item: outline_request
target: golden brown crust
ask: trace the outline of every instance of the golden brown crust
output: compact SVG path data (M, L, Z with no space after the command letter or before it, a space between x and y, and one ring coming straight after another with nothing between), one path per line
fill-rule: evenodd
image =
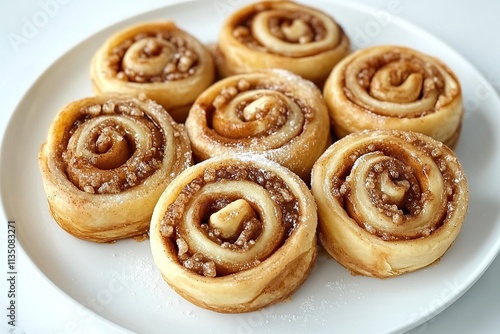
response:
M312 195L304 182L289 170L261 156L245 154L211 158L189 168L178 176L166 189L155 208L151 224L150 241L154 260L167 283L182 296L198 306L218 312L229 313L250 312L286 299L306 280L315 262L317 250L316 230L317 218L316 206Z
M338 137L368 129L390 129L420 132L444 143L453 149L459 138L463 114L461 87L457 77L441 60L407 47L392 45L379 45L358 50L345 58L333 69L324 86L323 93L329 108L334 132Z
M287 167L308 182L312 165L331 142L328 112L320 91L313 83L285 70L273 69L231 76L215 83L201 94L192 106L185 124L192 143L193 153L197 159L204 160L217 155L233 153L258 153Z
M63 229L78 238L98 242L110 242L120 239L141 235L147 232L154 205L169 182L183 170L192 164L192 155L188 136L183 126L176 123L164 109L152 100L143 100L123 95L104 94L71 102L59 111L48 132L47 141L43 144L39 153L39 165L47 198L52 216Z
M222 77L269 68L282 68L293 72L320 85L326 78L335 64L350 52L350 43L341 26L325 13L317 9L290 1L260 1L242 8L233 13L224 23L220 31L215 56L217 67Z
M377 277L390 277L417 270L431 264L443 256L459 234L466 215L468 204L468 189L465 175L459 162L452 150L440 142L420 133L391 130L367 130L348 135L332 145L315 164L312 174L312 191L318 205L319 227L319 238L326 251L353 273Z
M206 47L197 39L171 22L150 22L133 25L117 32L105 41L96 52L92 60L90 74L95 93L115 92L138 96L141 93L161 104L177 122L184 122L191 104L199 94L215 80L215 67L213 57Z

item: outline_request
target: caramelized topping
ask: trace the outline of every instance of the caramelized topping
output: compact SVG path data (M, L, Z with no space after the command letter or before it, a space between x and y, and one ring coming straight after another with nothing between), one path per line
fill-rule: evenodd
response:
M303 44L311 41L314 36L313 32L309 25L304 20L300 19L295 19L291 22L286 22L282 23L280 28L286 40L291 42Z
M283 138L290 138L292 134L297 135L305 124L313 115L313 111L290 92L279 84L268 85L260 82L251 82L241 79L234 83L226 85L213 99L212 105L206 108L207 125L223 138L236 139L236 144L241 144L243 138L269 136L277 133L280 129L284 129Z
M234 27L232 35L250 48L266 52L272 52L263 42L255 38L252 32L252 27L254 20L260 13L264 13L269 10L269 19L267 22L267 28L272 35L288 43L305 44L312 42L321 40L325 38L327 34L327 29L320 19L311 14L299 10L295 11L282 9L264 8L258 8L255 14L244 20Z
M162 82L180 80L187 78L195 73L199 59L194 47L189 40L179 35L174 31L165 31L156 33L144 33L138 34L134 37L126 40L112 50L108 58L108 64L118 79L125 81L140 82Z
M246 121L251 121L255 120L262 119L274 108L277 103L272 97L268 96L264 96L257 99L245 106L242 111L242 118Z
M418 238L431 233L442 224L445 218L445 211L449 212L455 190L454 174L449 170L440 166L447 165L445 156L439 147L433 146L408 134L403 140L412 144L416 153L410 153L415 156L424 155L433 160L434 167L418 164L423 160L415 159L419 163L413 164L407 154L395 144L378 142L360 147L348 155L342 169L332 177L331 182L333 195L343 203L346 210L357 222L361 226L371 233L379 236L385 240L394 240ZM425 225L416 233L415 221L425 219ZM437 184L434 177L442 179L444 189L433 185ZM373 217L386 217L387 223L381 223ZM441 171L440 176L434 173L435 169ZM360 168L363 163L368 166ZM429 218L421 218L428 214ZM430 211L427 206L434 208ZM362 178L362 182L357 181Z
M228 204L220 210L210 215L209 222L210 229L217 231L216 235L224 239L228 239L236 235L240 235L246 222L255 217L255 214L250 204L243 199L239 199Z
M162 163L164 147L164 137L161 129L157 127L155 122L137 105L130 101L107 102L101 105L97 104L81 108L81 118L75 123L66 136L67 147L62 153L62 157L69 180L82 191L103 194L120 192L135 186L139 184L158 169Z
M402 51L390 51L373 55L361 55L351 62L345 69L345 94L348 99L372 112L389 117L422 117L433 112L437 106L439 97L446 94L445 79L437 66L422 56L401 50ZM394 103L397 107L390 105Z
M279 210L280 223L284 231L283 235L285 239L293 230L299 219L298 201L283 180L273 172L264 170L243 163L239 165L232 165L207 168L202 175L194 179L184 187L173 203L168 206L161 224L160 231L163 237L172 240L176 247L179 259L183 266L200 274L212 277L211 274L224 275L230 273L229 269L221 267L214 261L209 260L210 256L191 250L183 235L184 231L180 227L185 216L188 204L193 202L194 195L206 185L232 181L249 181L265 189ZM262 213L240 195L218 195L213 194L203 199L197 206L199 221L194 222L198 229L205 237L222 250L237 252L244 252L250 250L255 246L263 232ZM244 266L251 267L259 263L256 257L252 262ZM272 240L272 242L280 245L286 240Z

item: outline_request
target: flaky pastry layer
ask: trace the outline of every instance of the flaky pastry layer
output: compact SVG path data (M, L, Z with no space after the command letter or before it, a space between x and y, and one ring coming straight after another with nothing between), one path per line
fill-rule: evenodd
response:
M163 108L152 100L135 98L124 95L104 94L71 102L60 110L50 126L46 142L41 147L38 160L44 187L51 213L56 222L65 230L78 238L98 242L110 242L147 233L154 206L168 183L183 170L192 164L192 155L188 136L182 125L177 124Z
M121 30L108 37L95 53L91 63L90 74L95 93L115 92L138 96L141 93L161 104L172 116L176 122L184 122L191 104L199 94L215 80L215 65L212 55L204 45L195 37L168 20L167 21L147 22L134 25Z
M466 216L469 196L465 174L453 151L440 142L420 133L391 130L367 130L351 134L334 143L315 164L312 174L312 191L318 205L319 227L319 237L324 248L341 264L353 273L381 278L395 276L420 269L431 264L442 257L458 236Z
M451 148L455 147L459 138L463 116L461 85L456 75L445 63L437 58L407 47L394 45L378 45L357 50L340 61L331 72L324 86L323 93L329 108L333 130L339 138L353 132L357 132L367 129L389 129L420 132L444 143Z
M291 1L260 1L242 8L231 14L222 25L215 51L215 58L217 67L222 77L269 68L282 68L293 72L320 85L322 84L336 63L350 52L350 41L340 25L333 18L322 11L308 6Z
M166 189L155 208L151 224L150 239L153 258L165 281L178 293L191 302L201 307L222 313L239 313L253 311L286 299L306 280L315 262L317 249L316 233L317 221L316 205L311 193L303 181L284 167L257 155L240 154L220 156L206 160L189 168L179 175Z
M320 91L313 83L285 70L271 69L231 76L214 83L199 96L194 103L185 124L192 143L193 153L198 160L204 160L218 155L234 153L258 153L290 169L308 182L312 165L331 142L329 117L327 108Z

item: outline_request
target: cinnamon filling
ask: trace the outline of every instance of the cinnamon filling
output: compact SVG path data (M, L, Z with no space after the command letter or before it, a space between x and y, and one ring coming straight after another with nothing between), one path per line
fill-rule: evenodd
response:
M293 93L277 85L270 85L263 83L252 83L245 79L241 79L233 84L223 88L214 98L212 104L205 107L207 123L208 128L212 129L222 143L226 139L235 139L237 144L241 144L241 139L245 138L269 136L277 132L287 124L292 122L295 128L305 128L313 113L309 106L298 99Z
M346 76L356 76L352 81L347 79L344 83L344 90L346 97L354 103L363 106L369 111L379 113L378 107L362 100L356 91L355 87L350 87L350 82L356 82L359 88L378 101L389 102L403 104L415 103L421 101L422 107L407 115L401 112L400 117L422 117L435 111L436 98L445 93L445 80L437 67L425 60L415 55L399 52L387 52L380 55L353 62L346 70ZM426 100L434 101L431 106ZM386 114L381 112L382 116Z
M194 75L197 69L199 57L191 41L179 35L175 32L163 31L161 32L141 33L124 41L112 50L108 58L108 66L114 73L119 80L143 83L165 82L169 81L182 80Z
M75 122L67 134L65 140L65 148L61 154L65 170L70 181L81 190L90 193L107 194L118 193L138 185L156 171L162 165L164 146L164 137L162 131L150 117L141 108L130 101L126 102L122 101L116 102L109 101L102 104L97 104L81 108L81 118ZM147 140L147 146L141 142L145 136ZM135 132L135 130L145 131L145 135ZM135 125L131 128L128 123Z
M246 263L238 268L228 268L211 259L217 254L203 254L192 251L179 227L185 217L186 208L192 200L193 196L207 185L227 181L250 181L265 189L279 210L281 228L284 232L281 240L272 240L274 249L280 247L292 232L297 224L300 216L298 200L281 178L273 172L264 170L243 163L239 166L235 165L212 167L206 169L203 175L197 177L184 187L174 202L168 206L160 227L160 231L163 237L169 240L181 263L184 267L197 273L208 277L223 276L239 270L248 269L258 264L262 259L256 256L251 263ZM196 226L205 236L212 243L223 249L238 253L243 253L255 246L263 232L262 216L258 209L238 195L225 194L210 196L195 208Z
M327 34L327 29L320 19L309 13L300 11L294 11L262 6L258 6L256 12L240 21L233 29L233 36L248 47L257 51L274 53L267 46L253 36L252 32L253 18L261 12L269 10L275 12L268 22L268 26L269 34L288 43L299 44L306 44L311 42L323 40Z
M411 141L417 151L423 152L432 158L442 175L434 175L443 179L445 196L444 201L431 219L431 221L418 232L406 233L405 228L421 215L427 202L434 200L439 194L434 194L430 190L422 188L420 177L421 173L426 174L430 173L428 166L416 166L408 165L399 148L379 142L359 148L346 157L341 169L331 179L331 192L343 205L345 210L361 227L385 240L407 240L427 236L440 227L447 217L447 213L453 211L453 198L455 184L453 173L446 168L446 160L440 149L429 145L414 138L407 138L407 141ZM357 187L363 186L362 191L367 193L368 202L358 204L354 203L359 199L357 190L353 189L353 181L356 176L352 175L353 166L363 162L357 161L371 155L385 156L368 168L362 183L356 183ZM360 212L359 206L365 208L368 212L373 209L387 219L387 225L392 226L391 231L377 228L368 217L374 217L369 213Z

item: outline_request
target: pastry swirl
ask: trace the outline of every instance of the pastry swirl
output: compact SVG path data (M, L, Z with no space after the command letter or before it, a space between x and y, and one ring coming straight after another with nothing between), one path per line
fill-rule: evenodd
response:
M186 121L186 127L191 140L193 152L197 159L204 160L218 155L234 153L258 153L289 168L305 180L309 179L312 166L316 160L331 142L328 111L319 89L309 81L285 70L272 69L232 76L221 80L212 85L199 96L193 105Z
M165 280L175 291L196 305L219 312L228 313L249 312L283 300L295 291L306 279L315 261L317 248L316 234L317 220L316 206L312 195L304 182L286 168L261 156L245 154L237 154L215 157L194 165L178 176L166 189L155 208L151 224L150 239L154 260Z
M334 132L339 137L367 129L390 129L420 132L444 143L454 149L459 137L463 115L461 87L457 77L441 60L404 46L382 45L361 49L346 57L333 69L324 86L323 93L329 108Z
M111 92L135 95L142 93L162 105L172 116L178 122L184 122L190 106L197 96L215 80L215 67L212 55L198 39L178 27L172 22L150 22L133 25L117 32L106 40L97 51L92 60L90 73L95 93Z
M51 124L46 142L42 145L39 155L39 166L42 174L44 187L52 216L63 229L76 237L97 242L108 242L144 234L148 231L153 208L165 187L176 175L192 164L192 155L188 136L183 127L175 122L163 108L152 100L135 98L123 95L105 94L71 102L62 109Z
M340 25L331 17L319 10L291 1L260 1L237 10L224 22L220 32L216 49L216 63L220 74L224 77L231 75L269 68L282 68L293 72L318 84L322 83L326 78L335 64L350 52L350 41Z
M440 142L420 133L391 130L367 130L346 136L333 144L317 161L312 172L312 191L318 205L319 227L319 237L326 250L341 264L353 273L377 277L390 277L417 270L436 261L447 251L458 235L466 215L468 204L468 189L465 174L453 151Z

